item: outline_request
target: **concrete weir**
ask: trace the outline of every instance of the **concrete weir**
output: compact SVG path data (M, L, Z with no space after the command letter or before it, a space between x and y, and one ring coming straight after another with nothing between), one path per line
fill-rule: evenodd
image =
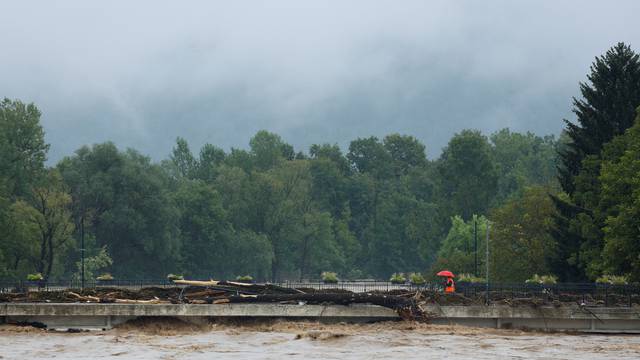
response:
M558 307L522 307L500 306L443 306L432 305L424 307L431 319L431 323L438 324L453 324L469 326L514 329L530 329L550 331L565 331L607 333L640 333L640 309L628 307L623 308L566 306Z
M394 310L376 305L354 304L349 306L337 305L309 305L258 303L201 305L187 304L99 304L77 303L8 303L0 305L0 322L12 323L17 322L38 322L46 324L49 328L109 328L113 326L138 317L174 317L193 322L202 322L211 319L230 319L235 318L256 319L275 318L306 319L328 321L361 322L368 322L390 320L398 320L398 315Z
M50 328L90 328L105 329L138 317L174 317L193 322L205 322L211 319L237 318L254 319L276 318L317 320L321 321L368 322L400 319L394 310L376 305L354 304L349 306L337 305L309 305L258 303L202 305L182 304L130 304L40 303L0 303L0 322L12 323L19 322L38 322L46 324ZM640 312L634 308L587 308L575 306L551 307L469 306L447 306L429 305L422 308L429 316L430 322L436 324L450 324L496 328L523 328L553 331L640 333Z

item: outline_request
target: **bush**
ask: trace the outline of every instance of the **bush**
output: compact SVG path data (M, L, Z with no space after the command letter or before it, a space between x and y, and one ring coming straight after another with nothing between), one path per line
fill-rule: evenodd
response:
M338 282L338 278L336 273L334 272L322 272L321 277L323 282L326 283L336 283Z
M525 283L532 284L539 284L552 285L557 283L557 277L553 275L543 275L533 274L535 275L531 278L526 280Z
M417 285L422 285L426 282L425 279L421 273L412 273L409 275L409 279L412 284Z
M391 275L390 281L391 283L396 284L404 284L406 281L406 279L403 273L395 273Z
M43 277L41 273L36 273L34 274L28 274L27 276L27 280L30 281L39 281L43 280Z
M473 274L465 273L461 273L463 274L458 274L458 280L459 282L476 283L483 283L487 281L483 278L474 276Z
M628 284L628 277L623 275L603 275L596 279L596 283L608 284L615 285L624 285Z
M104 273L96 278L96 280L103 281L109 281L114 280L114 277L109 273Z
M167 275L167 279L171 281L178 280L184 280L184 279L183 275L169 274Z
M253 277L249 275L246 275L242 276L238 276L236 277L236 281L242 282L246 282L248 283L253 281Z

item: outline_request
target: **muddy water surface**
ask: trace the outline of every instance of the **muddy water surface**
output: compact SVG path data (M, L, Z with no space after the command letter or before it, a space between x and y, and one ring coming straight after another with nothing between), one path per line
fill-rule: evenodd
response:
M619 335L581 335L553 334L402 323L361 325L302 323L236 324L195 326L176 323L154 323L130 324L111 331L73 334L48 332L39 330L5 326L0 328L0 359L97 359L106 358L129 359L291 359L420 359L431 358L446 359L640 359L640 337Z

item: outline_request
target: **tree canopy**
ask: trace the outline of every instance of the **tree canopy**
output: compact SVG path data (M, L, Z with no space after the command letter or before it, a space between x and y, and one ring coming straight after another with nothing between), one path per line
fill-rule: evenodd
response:
M640 60L628 45L618 44L594 61L586 83L579 84L582 97L573 101L576 122L567 122L565 132L558 137L502 129L490 134L467 128L454 134L439 156L428 159L424 144L414 136L395 133L354 139L345 150L332 143L314 144L308 149L296 149L277 134L264 130L258 131L244 148L223 149L208 143L193 151L186 139L178 137L167 158L158 163L133 149L120 149L111 141L82 147L55 164L45 165L48 148L36 105L5 99L0 104L0 278L24 279L28 273L41 272L46 281L109 272L119 279L162 278L170 273L200 278L232 278L245 274L259 280L317 279L323 271L337 272L342 279L387 278L395 272L422 272L429 276L444 268L501 281L522 281L536 274L555 274L565 281L585 281L604 275L623 275L640 282L640 234L637 222L640 215L640 118L634 119L640 100ZM489 271L486 275L484 248L490 246ZM85 269L82 268L80 245L84 239Z

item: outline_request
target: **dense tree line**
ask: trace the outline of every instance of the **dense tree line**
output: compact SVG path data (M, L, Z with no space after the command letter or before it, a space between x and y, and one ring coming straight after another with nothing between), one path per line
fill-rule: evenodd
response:
M556 274L564 280L589 280L605 273L639 276L640 242L636 220L640 214L640 148L640 125L633 126L635 106L640 105L640 73L637 56L627 46L620 44L595 61L587 84L580 84L584 99L574 100L578 123L568 123L567 131L559 138L501 130L487 136L476 130L464 130L454 135L439 157L429 160L423 144L413 136L396 134L354 139L345 152L335 144L315 144L306 151L298 151L276 134L261 130L250 139L248 148L224 150L208 143L196 152L180 137L167 158L157 163L133 149L119 149L111 142L82 147L53 166L44 166L48 149L35 105L6 99L0 105L0 277L23 279L27 273L41 272L46 279L77 277L80 271L80 239L85 239L85 272L91 277L106 271L118 278L158 278L174 272L191 277L229 278L247 274L262 280L317 278L322 271L335 271L343 278L388 278L393 272L422 272L429 275L443 267L459 272L484 274L485 257L475 255L476 235L479 249L485 249L487 228L490 232L490 278L502 281L521 281L535 274Z

